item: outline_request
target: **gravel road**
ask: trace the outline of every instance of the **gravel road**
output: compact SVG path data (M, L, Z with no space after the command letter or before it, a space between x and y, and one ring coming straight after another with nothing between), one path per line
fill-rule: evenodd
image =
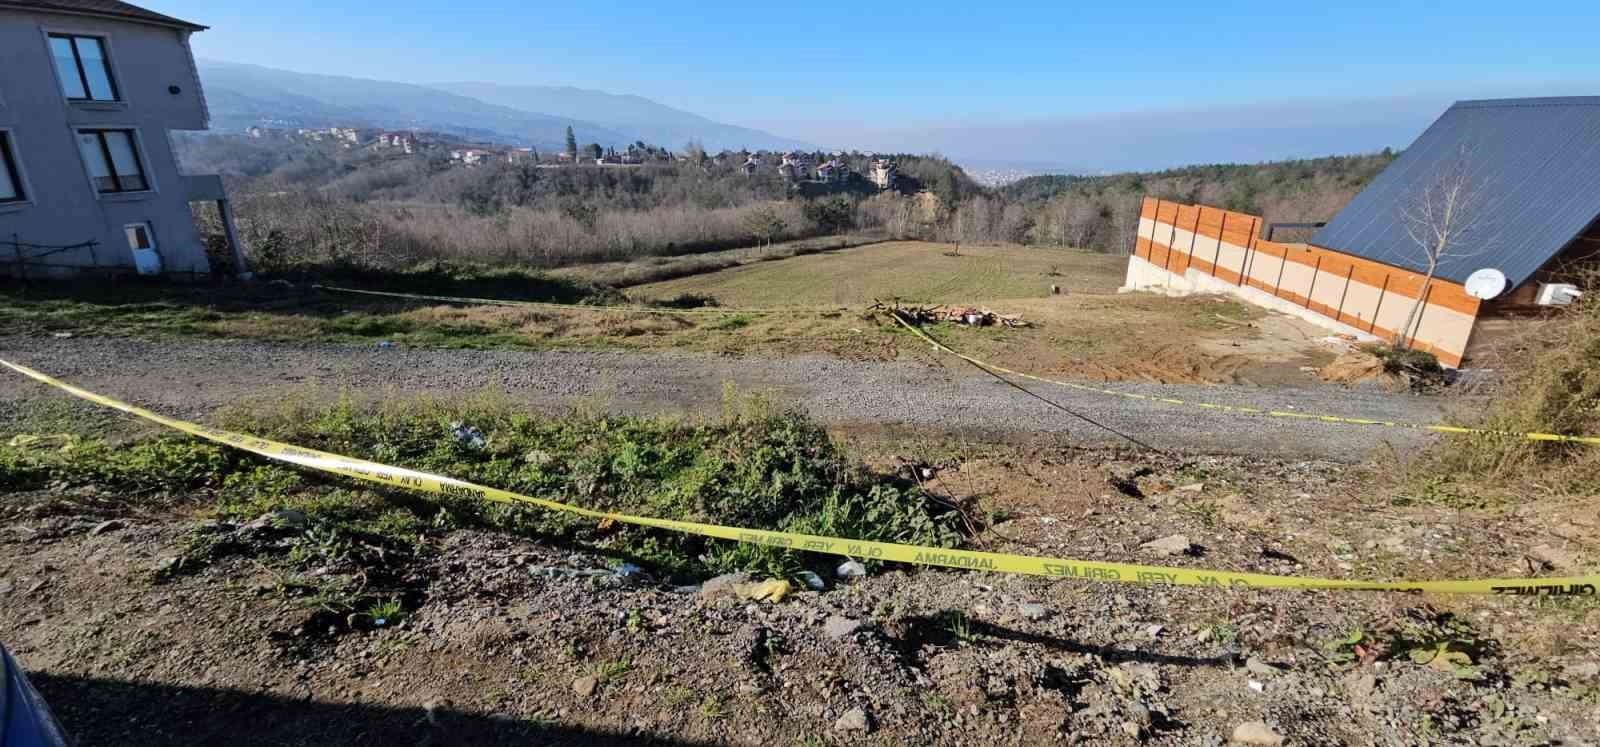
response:
M826 422L838 425L899 425L983 434L1054 434L1085 445L1127 444L1120 436L1050 406L975 369L957 372L912 362L861 362L819 357L764 359L692 354L585 351L540 352L410 349L314 344L290 345L227 341L165 341L112 338L0 338L0 356L90 389L176 415L197 417L237 400L313 389L328 396L351 393L381 396L413 393L466 394L493 390L542 410L559 411L581 401L623 413L719 413L725 383L799 405ZM1026 382L1028 390L1152 447L1198 453L1240 453L1359 461L1384 441L1405 450L1423 443L1428 434L1407 429L1366 427L1216 413L1196 408L1106 396L1052 385ZM1120 384L1112 388L1183 399L1425 423L1442 417L1436 399L1326 386L1286 387ZM63 396L5 371L0 405L13 406L38 397Z

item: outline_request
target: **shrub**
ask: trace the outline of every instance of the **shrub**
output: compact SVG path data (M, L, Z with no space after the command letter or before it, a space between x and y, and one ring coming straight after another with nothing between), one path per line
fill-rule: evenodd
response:
M1561 313L1561 317L1536 327L1522 342L1522 354L1516 358L1479 425L1484 428L1511 433L1538 432L1591 436L1600 435L1600 300L1590 294ZM1533 441L1514 436L1454 436L1431 448L1423 465L1433 475L1447 475L1460 482L1474 481L1501 493L1525 493L1528 485L1537 485L1549 492L1592 496L1600 478L1600 446L1548 441ZM1596 286L1593 275L1588 287Z

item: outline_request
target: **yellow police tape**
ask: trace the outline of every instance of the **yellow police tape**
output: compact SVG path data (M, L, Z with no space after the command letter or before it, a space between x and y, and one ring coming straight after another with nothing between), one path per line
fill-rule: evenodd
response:
M1066 381L1052 379L1010 369L959 352L933 338L917 326L904 319L898 311L890 310L887 315L937 350L942 351L982 368L1027 379L1100 394L1154 402L1266 417L1300 419L1339 424L1401 428L1455 434L1503 436L1534 441L1566 442L1600 446L1600 437L1578 436L1537 432L1514 432L1436 424L1422 424L1267 409L1245 406L1193 401L1121 391Z
M451 497L526 504L592 518L774 547L857 558L966 569L1089 580L1243 589L1263 588L1427 592L1452 594L1595 595L1600 575L1552 578L1377 582L1312 578L1029 556L897 544L644 517L598 511L423 472L290 445L171 418L67 384L27 367L1 360L0 365L75 396L201 438L307 468L373 482Z
M730 308L708 307L681 309L632 305L589 305L433 295L356 289L316 284L311 286L320 290L343 293L416 300L428 300L449 303L519 307L551 308L587 311L607 311L653 314L768 314L838 313L844 309L821 310L798 308Z

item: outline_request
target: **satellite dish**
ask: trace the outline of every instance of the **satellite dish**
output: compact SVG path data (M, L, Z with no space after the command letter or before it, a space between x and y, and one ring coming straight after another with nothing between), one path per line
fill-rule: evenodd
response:
M1482 268L1470 274L1465 283L1465 290L1470 296L1482 300L1493 299L1504 291L1508 282L1506 276L1499 270L1492 268Z

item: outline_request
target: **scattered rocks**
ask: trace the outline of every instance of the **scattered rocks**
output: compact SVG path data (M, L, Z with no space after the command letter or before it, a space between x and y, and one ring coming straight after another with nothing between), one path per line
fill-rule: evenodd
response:
M831 615L824 623L824 633L831 638L841 638L851 635L861 628L863 624L861 621L838 615Z
M1600 678L1600 662L1589 661L1567 666L1565 670L1568 677L1575 678L1581 680L1589 680Z
M1141 549L1151 554L1167 556L1178 556L1190 552L1192 544L1187 536L1182 534L1174 534L1147 542L1141 545Z
M100 522L90 530L90 536L97 536L105 533L122 529L125 525L123 521L116 519Z
M848 561L839 565L836 570L836 577L843 579L850 579L864 577L868 574L864 564L857 561Z
M749 583L751 576L747 573L740 572L736 573L724 574L707 580L700 588L699 595L702 599L710 600L725 597L732 597L737 595L736 587Z
M1577 568L1581 563L1575 552L1569 550L1552 547L1548 545L1540 545L1530 549L1527 554L1529 558L1543 565L1550 570L1565 570Z
M1033 621L1038 621L1046 619L1051 613L1044 605L1036 603L1024 603L1019 606L1019 613L1026 619Z
M598 688L599 681L596 676L590 675L575 680L572 685L574 693L580 697L586 698L592 696Z
M1284 736L1276 732L1265 723L1260 721L1243 722L1236 726L1232 734L1232 741L1237 744L1250 745L1263 745L1269 747L1278 747L1284 743Z
M871 715L862 707L855 707L848 710L833 724L836 731L869 733L873 730L874 724Z
M1371 696L1377 686L1377 679L1374 674L1357 670L1348 675L1344 681L1345 688L1352 702L1361 703Z
M1280 673L1279 669L1265 662L1259 658L1254 656L1247 658L1245 664L1245 668L1250 674L1262 677L1270 677Z
M304 530L308 524L308 517L302 512L289 509L279 509L262 514L256 519L240 527L245 531L258 532L271 529L294 530Z

